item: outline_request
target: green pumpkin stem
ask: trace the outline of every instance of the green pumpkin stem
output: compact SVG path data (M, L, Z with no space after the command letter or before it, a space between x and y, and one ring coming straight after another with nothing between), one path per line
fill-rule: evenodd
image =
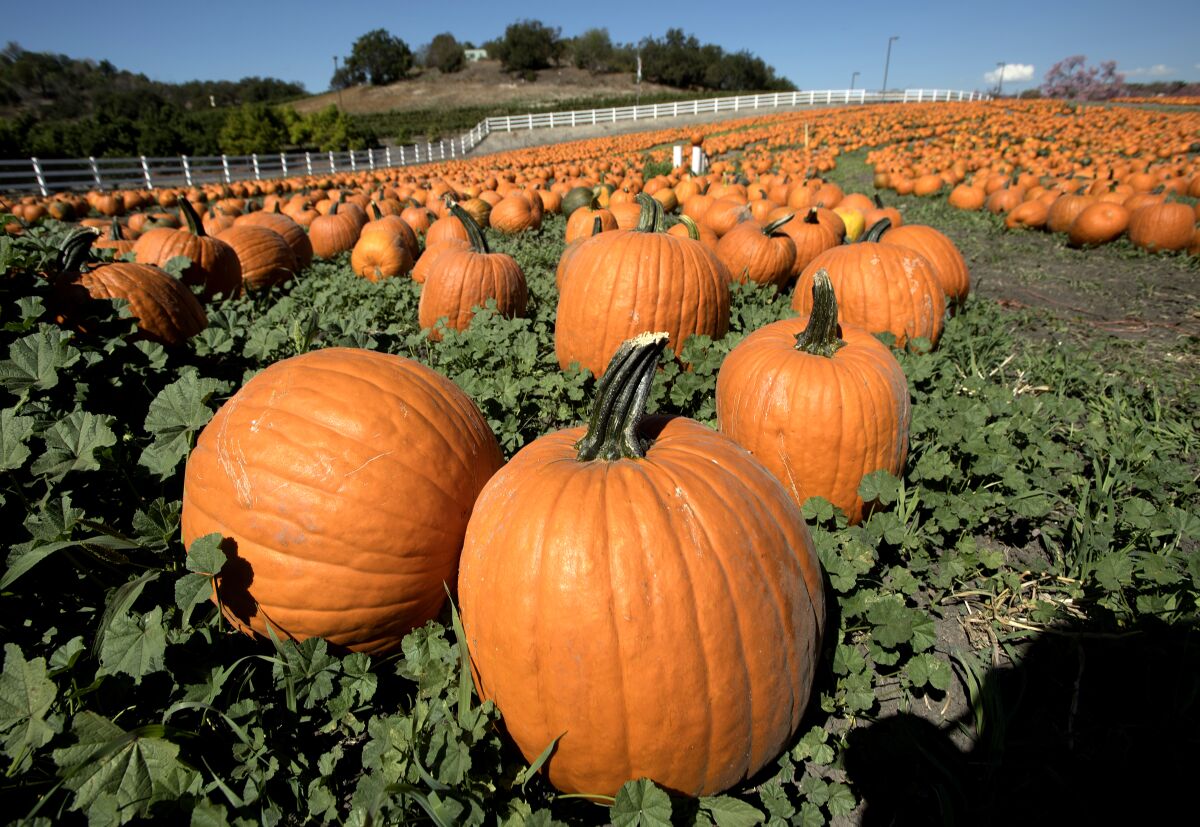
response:
M688 234L691 239L695 241L700 241L700 233L698 225L694 219L686 215L680 216L680 221L687 229Z
M803 221L808 224L820 224L819 219L815 207L810 207Z
M875 205L877 209L883 209L884 205L880 196L877 191L873 196L873 200Z
M635 230L643 233L664 232L665 216L662 204L645 193L639 193L634 198L641 207L639 221Z
M449 207L451 214L458 218L465 228L473 251L477 253L486 254L490 252L484 234L475 220L456 202L450 202Z
M91 254L92 246L97 234L92 228L84 228L73 233L64 240L56 257L54 272L59 275L73 274L86 271Z
M119 219L117 216L113 216L110 227L110 240L115 241L121 241L121 227Z
M190 201L185 197L179 201L180 209L189 230L192 234L201 237L206 236L201 218L196 212Z
M369 206L372 216L372 220L380 220L383 216L379 207L375 201L370 201Z
M891 229L892 224L890 218L884 217L871 226L863 235L860 240L862 242L871 242L875 243L879 242L884 233Z
M640 459L645 457L647 447L637 433L654 378L660 356L668 341L668 333L645 333L626 341L618 348L598 384L593 408L584 437L576 444L579 461Z
M600 215L595 215L594 218L590 236L600 235L603 230L603 223Z
M838 321L838 309L835 293L826 270L820 268L814 276L812 288L813 305L807 326L797 337L795 349L813 355L831 357L846 343L840 339L841 330Z
M790 213L764 226L762 231L765 236L770 236L779 231L782 226L786 224L794 218L794 213ZM815 209L812 214L815 216Z

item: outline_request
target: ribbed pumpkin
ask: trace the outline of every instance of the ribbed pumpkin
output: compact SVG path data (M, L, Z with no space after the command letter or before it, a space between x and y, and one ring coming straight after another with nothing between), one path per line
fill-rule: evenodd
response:
M819 221L815 208L810 208L804 218L787 222L781 227L781 231L788 235L792 240L796 249L796 256L789 275L791 279L797 277L812 260L825 251L838 246L839 240L833 231Z
M769 472L730 439L688 418L641 418L665 335L647 334L619 347L599 387L589 425L545 435L519 451L481 492L468 526L458 583L463 626L479 695L496 703L510 735L529 761L558 739L544 770L555 787L571 793L613 795L626 780L646 777L665 787L693 796L716 793L752 776L786 748L808 704L825 616L821 569L799 509Z
M902 472L907 454L911 410L907 380L890 350L863 328L838 324L836 297L827 274L820 270L813 276L811 316L782 320L754 331L732 350L721 365L715 390L719 430L747 449L777 477L800 506L811 496L821 496L843 511L852 525L862 520L864 504L857 490L863 476L881 469L898 476Z
M240 294L242 278L238 256L229 245L206 234L195 210L185 198L179 202L187 224L185 229L158 228L148 231L137 239L133 251L138 263L162 266L176 256L186 256L192 263L181 273L184 284L203 286L206 301L218 295L226 299Z
M299 269L292 249L281 235L265 227L247 224L233 226L222 232L218 238L231 246L237 255L242 269L243 287L248 290L259 290L282 283L295 275Z
M539 228L542 221L543 209L541 200L533 193L519 191L505 197L491 209L490 220L491 226L500 232L507 234L514 234Z
M1190 206L1176 202L1166 202L1140 208L1131 214L1128 229L1130 241L1136 246L1152 252L1163 251L1177 251L1186 249L1191 243L1195 226L1195 218Z
M1049 214L1049 206L1043 201L1039 199L1032 199L1024 202L1010 211L1005 218L1005 226L1009 229L1029 229L1045 227Z
M555 327L555 349L560 366L566 370L573 362L599 376L621 343L637 334L654 330L668 331L677 355L688 337L697 333L720 339L728 330L730 308L729 271L712 252L699 242L664 233L662 206L650 197L639 193L644 218L637 229L605 232L587 241L573 257L559 297Z
M1124 233L1130 220L1130 212L1121 204L1101 200L1088 205L1074 220L1069 229L1069 243L1074 246L1088 246L1109 243Z
M307 233L290 217L278 211L278 203L275 203L272 212L260 211L245 214L235 219L235 226L247 225L264 227L278 233L290 247L295 257L298 270L302 270L310 266L313 256L313 249Z
M587 205L574 209L566 222L565 242L569 244L579 239L587 238L594 234L593 229L595 217L599 217L601 221L601 231L604 232L619 229L616 219L610 210L598 207L593 208Z
M793 219L790 212L781 218L766 224L751 220L740 223L719 240L716 252L736 282L751 282L764 286L782 287L790 277L796 256L796 247L791 238L780 229Z
M885 244L894 244L909 248L919 253L932 265L945 294L947 303L953 314L966 302L970 289L970 276L965 260L955 244L939 230L926 225L907 224L884 232L880 240Z
M489 299L495 299L497 312L506 317L523 316L526 310L528 291L525 278L517 262L508 254L490 252L481 229L458 204L451 204L452 213L463 225L470 237L470 250L447 248L438 254L432 266L426 273L418 309L418 320L422 329L429 329L430 339L439 340L441 335L434 326L443 317L448 329L465 330L478 308L484 306Z
M600 234L603 230L603 224L601 216L594 214L592 235L580 238L568 244L564 249L556 269L556 287L561 290L562 282L570 262L582 244L594 235Z
M818 271L825 269L835 290L841 321L863 327L872 333L891 332L896 338L896 345L903 347L914 338L926 338L935 346L944 326L945 294L932 267L924 257L907 247L878 243L878 238L889 228L885 219L872 227L859 242L830 249L818 256L805 269L796 285L792 308L803 315L811 312L813 278Z
M137 234L126 226L122 226L118 218L114 216L106 236L97 235L92 243L93 247L97 249L113 249L113 255L118 258L131 251L134 247Z
M1060 233L1067 233L1071 225L1081 212L1095 200L1091 195L1067 193L1061 195L1050 205L1047 216L1046 226L1051 232Z
M228 560L216 583L224 616L240 631L266 636L268 622L277 636L298 639L318 637L359 652L382 653L397 649L406 632L436 616L445 599L444 583L454 583L465 527L478 492L503 462L496 439L470 399L450 381L417 362L390 354L334 347L276 362L254 377L223 405L202 433L186 464L181 530L185 546L210 533L220 533Z
M390 233L396 235L407 250L411 259L415 261L422 251L416 233L398 214L384 214L374 202L369 207L371 219L362 229L360 235L369 231L373 232L385 228Z
M315 258L328 259L339 254L353 249L361 230L361 225L356 214L339 202L333 202L328 212L313 219L309 231L310 240Z
M959 184L952 190L948 199L948 203L955 208L965 210L979 210L983 208L987 197L986 193L982 188L966 184Z
M682 214L678 223L672 226L667 230L668 234L701 242L705 246L715 253L720 240L712 230L695 222L691 217Z
M886 206L877 192L873 197L875 208L864 212L864 222L867 228L873 227L884 219L888 219L892 228L897 228L904 225L903 217L895 207Z
M413 258L402 236L383 221L375 221L365 227L356 242L351 255L351 269L357 275L373 282L408 273L413 269ZM388 216L399 223L403 223L397 216Z
M91 231L82 231L67 238L60 252L53 277L57 316L62 323L73 324L83 315L87 300L125 299L142 335L151 340L167 346L177 346L205 329L208 323L204 309L188 287L156 266L125 262L116 262L95 267L89 266L87 258L94 235Z

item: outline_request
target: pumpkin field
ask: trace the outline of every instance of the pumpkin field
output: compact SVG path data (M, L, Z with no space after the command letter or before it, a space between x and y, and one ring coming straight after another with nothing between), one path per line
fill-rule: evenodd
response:
M811 109L465 157L438 164L172 189L0 196L0 506L8 547L0 581L4 657L0 685L3 815L8 824L709 825L1161 823L1188 797L1200 744L1200 388L1200 112L1192 101L1077 106L1050 99ZM703 147L708 169L672 168L674 146Z

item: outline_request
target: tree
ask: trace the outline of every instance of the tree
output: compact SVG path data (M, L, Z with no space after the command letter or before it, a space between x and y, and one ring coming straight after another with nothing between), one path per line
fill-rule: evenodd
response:
M1097 66L1087 67L1085 55L1074 55L1059 61L1045 74L1041 91L1043 96L1051 98L1062 98L1078 100L1107 100L1124 94L1124 76L1116 70L1116 61L1106 61Z
M266 104L244 104L240 107L230 111L220 131L219 140L220 147L223 153L241 155L253 153L278 152L288 141L287 128L282 117Z
M538 69L547 68L552 62L557 63L563 54L564 46L560 38L560 28L551 28L536 20L523 20L509 25L506 29L504 38L497 43L497 55L506 70L529 74Z
M573 39L570 45L572 61L576 68L587 70L593 73L603 73L612 71L614 55L614 49L608 30L604 28L592 28Z
M442 33L434 37L426 49L424 64L425 68L435 68L444 73L450 73L459 71L465 66L465 60L464 47L449 33Z
M375 29L358 38L352 46L351 55L344 60L344 64L334 74L330 84L335 88L368 83L372 85L386 85L402 79L413 66L413 55L407 44L383 29Z

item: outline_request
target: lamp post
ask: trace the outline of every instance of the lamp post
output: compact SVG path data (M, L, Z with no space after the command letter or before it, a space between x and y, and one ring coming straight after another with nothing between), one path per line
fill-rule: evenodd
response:
M334 76L334 83L338 84L338 57L333 55L333 61L335 69ZM343 111L342 102L341 85L337 86L338 109Z
M859 71L853 71L851 80L850 87L852 91L855 87L855 81L857 77L861 74Z
M1003 77L1006 66L1006 62L996 62L999 69L997 84L997 96L998 98L1002 97L1002 89Z
M882 90L885 94L887 90L888 72L889 72L891 47L893 42L899 39L899 36L892 36L888 38L887 53L885 61L885 69Z

